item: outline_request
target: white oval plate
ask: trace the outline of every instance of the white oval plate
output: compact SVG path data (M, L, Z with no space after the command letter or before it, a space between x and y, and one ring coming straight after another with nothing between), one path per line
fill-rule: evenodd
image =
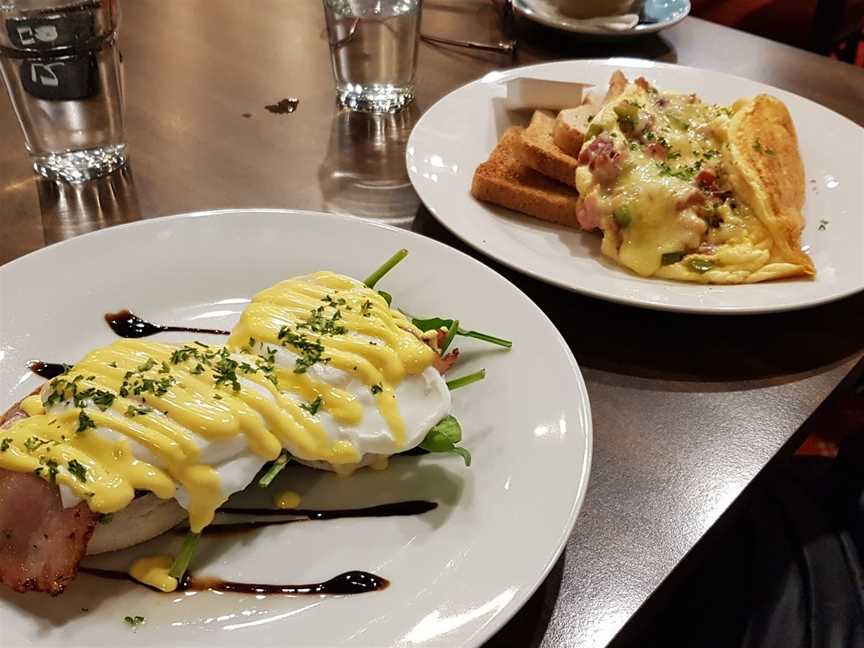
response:
M409 137L406 155L410 179L427 208L458 237L502 263L557 286L607 300L662 310L723 314L771 312L798 309L842 298L864 289L864 133L864 129L845 118L807 99L760 83L712 71L632 59L557 62L492 73L445 96L424 114ZM613 70L622 69L631 78L643 75L663 89L695 92L708 102L729 103L741 97L767 92L785 101L795 122L807 179L806 223L802 241L818 268L815 280L789 280L738 286L707 286L641 278L614 264L601 255L598 236L550 224L474 200L469 191L475 167L486 160L506 127L527 121L527 114L507 112L504 107L505 89L501 82L521 75L591 83L605 87Z
M615 31L591 25L563 14L556 5L555 0L512 0L514 11L534 21L547 26L585 36L591 36L593 40L611 40L656 33L679 23L690 13L691 7L689 0L646 0L643 15L643 21L630 30Z
M499 629L536 589L558 557L574 524L587 484L591 451L591 419L585 384L567 344L538 307L504 278L462 253L420 235L345 217L318 213L275 210L231 210L149 220L99 231L39 251L0 267L0 391L3 409L41 383L24 368L27 360L75 361L91 347L114 340L101 315L125 307L152 321L208 328L232 326L251 294L286 277L326 268L362 278L400 247L411 253L379 286L393 294L395 304L415 314L457 316L463 324L515 340L510 353L457 337L464 356L454 376L486 367L487 379L454 393L454 407L473 455L473 465L466 469L458 457L399 457L384 472L362 471L349 479L300 468L282 473L281 487L300 491L309 508L343 508L410 499L432 499L440 508L419 517L350 519L284 525L222 539L205 537L195 572L240 582L313 583L351 569L368 570L392 581L384 591L351 596L258 596L209 593L162 595L134 585L80 575L60 598L0 592L0 625L3 645L76 646L202 645L213 646L477 646ZM107 564L120 567L165 541L178 545L178 535L108 557ZM133 630L122 619L142 615L146 623ZM163 339L191 339L186 334L163 335Z

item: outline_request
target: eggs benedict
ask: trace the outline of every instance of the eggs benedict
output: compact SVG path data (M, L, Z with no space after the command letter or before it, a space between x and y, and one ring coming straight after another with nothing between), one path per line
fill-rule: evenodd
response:
M462 433L451 413L450 389L441 374L455 359L457 352L443 353L459 329L424 325L390 306L389 295L374 290L375 278L364 283L334 272L320 272L285 280L255 295L224 345L121 340L92 351L8 412L0 425L0 581L18 591L62 592L84 555L123 548L150 539L188 519L191 536L173 567L162 558L132 567L148 585L170 591L185 571L198 537L230 495L245 488L266 464L265 484L290 460L346 476L363 466L384 469L390 456L420 446L430 451L454 452L470 463L470 454L458 446ZM23 506L31 511L28 520L19 520Z

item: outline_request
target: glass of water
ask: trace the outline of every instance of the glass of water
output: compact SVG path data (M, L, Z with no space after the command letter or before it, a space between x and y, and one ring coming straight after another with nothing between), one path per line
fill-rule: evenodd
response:
M25 145L32 158L34 170L45 177L79 182L107 175L124 164L126 159L123 120L123 92L120 59L116 39L119 17L117 0L0 0L0 70L24 135Z
M339 103L354 110L369 112L396 112L413 100L422 0L323 0L332 63Z

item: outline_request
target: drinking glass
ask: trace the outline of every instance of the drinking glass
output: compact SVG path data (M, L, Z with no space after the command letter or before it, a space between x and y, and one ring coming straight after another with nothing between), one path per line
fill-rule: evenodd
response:
M368 112L396 112L413 100L422 0L323 0L333 70L339 104L354 110Z
M117 39L119 12L116 0L0 0L0 70L24 135L25 145L31 156L34 170L46 177L78 182L107 175L124 164L126 160L123 121L123 93L121 67Z

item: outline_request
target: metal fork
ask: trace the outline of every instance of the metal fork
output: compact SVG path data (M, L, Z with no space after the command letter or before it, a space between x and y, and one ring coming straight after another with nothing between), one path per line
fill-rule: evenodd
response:
M486 43L474 41L452 39L426 34L421 34L421 39L432 44L439 44L508 54L513 58L516 53L518 42L515 38L508 38L500 40L496 43ZM505 37L511 35L513 30L513 15L512 0L490 0L501 20L502 33Z

